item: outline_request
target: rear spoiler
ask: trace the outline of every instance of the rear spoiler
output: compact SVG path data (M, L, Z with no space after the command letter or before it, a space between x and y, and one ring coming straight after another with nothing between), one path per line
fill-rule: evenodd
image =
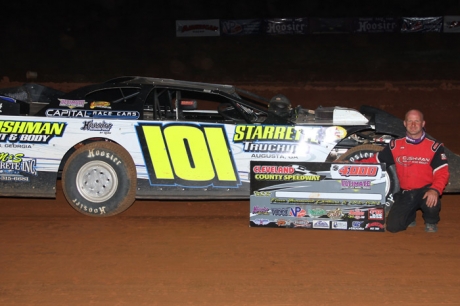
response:
M369 117L371 122L375 125L375 131L380 134L386 134L398 137L403 137L407 134L403 122L404 121L397 117L392 115L389 113L377 108L370 106L364 105L360 107L360 112L365 115Z

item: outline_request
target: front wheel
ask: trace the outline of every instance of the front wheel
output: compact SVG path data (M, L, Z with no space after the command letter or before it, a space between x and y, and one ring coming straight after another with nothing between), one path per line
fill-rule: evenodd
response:
M136 189L136 174L135 165L131 157L127 151L118 145L110 142L95 142L83 146L77 150L70 156L63 169L62 180L63 191L66 198L72 207L78 211L86 215L102 217L115 215L122 212L131 206L135 199Z
M373 156L377 153L381 151L385 147L373 145L362 145L350 149L338 158L338 161L347 161L353 163L357 163L361 160L366 159ZM385 208L387 214L394 202L394 194L399 191L400 187L398 178L396 172L395 166L393 165L386 168L385 180L386 180L386 206Z

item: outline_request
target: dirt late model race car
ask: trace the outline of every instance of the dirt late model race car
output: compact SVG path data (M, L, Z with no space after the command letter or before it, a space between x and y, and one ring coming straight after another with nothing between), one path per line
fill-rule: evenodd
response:
M380 150L391 138L405 135L405 129L401 120L381 110L368 106L361 107L360 111L341 107L319 107L314 110L291 106L289 101L284 95L277 95L269 100L233 86L143 77L120 77L103 83L86 86L67 93L37 84L30 84L0 90L0 196L17 197L56 197L56 180L61 179L64 194L71 206L84 214L94 216L112 216L125 210L137 199L248 199L250 195L250 161L282 163L352 161L369 156ZM399 185L394 170L390 167L385 174L389 204ZM454 171L445 192L460 192L459 181ZM460 158L446 149L450 163L455 169Z

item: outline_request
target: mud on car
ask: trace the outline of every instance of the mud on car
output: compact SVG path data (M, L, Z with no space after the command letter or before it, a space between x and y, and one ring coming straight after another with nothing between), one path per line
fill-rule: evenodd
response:
M362 106L359 111L338 106L307 109L300 106L293 107L287 97L278 95L268 99L234 86L135 76L122 77L64 92L37 84L29 84L0 90L0 197L55 197L57 180L61 180L64 194L71 206L85 215L102 217L116 215L131 206L136 199L248 199L250 194L250 161L276 161L297 164L301 162L315 162L354 161L371 156L382 149L392 138L405 135L405 129L401 120L379 109L369 106ZM451 169L451 178L445 192L460 192L460 187L457 172L460 157L446 149ZM386 170L388 204L399 187L395 171L391 167Z

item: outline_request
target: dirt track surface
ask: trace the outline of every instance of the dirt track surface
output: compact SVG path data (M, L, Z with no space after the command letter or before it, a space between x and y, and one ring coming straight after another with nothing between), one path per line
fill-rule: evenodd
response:
M460 289L459 207L460 195L443 195L439 233L425 234L421 214L417 215L418 226L397 234L385 233L282 229L249 228L249 201L174 202L138 201L125 213L111 218L93 218L81 215L67 204L58 183L57 199L0 199L0 305L307 305L459 305ZM460 153L458 138L458 112L460 87L450 82L428 82L412 84L303 84L293 87L246 84L246 88L267 96L280 92L290 97L293 103L311 107L336 105L354 107L366 104L378 106L401 118L409 108L420 108L425 114L428 132L456 153Z

